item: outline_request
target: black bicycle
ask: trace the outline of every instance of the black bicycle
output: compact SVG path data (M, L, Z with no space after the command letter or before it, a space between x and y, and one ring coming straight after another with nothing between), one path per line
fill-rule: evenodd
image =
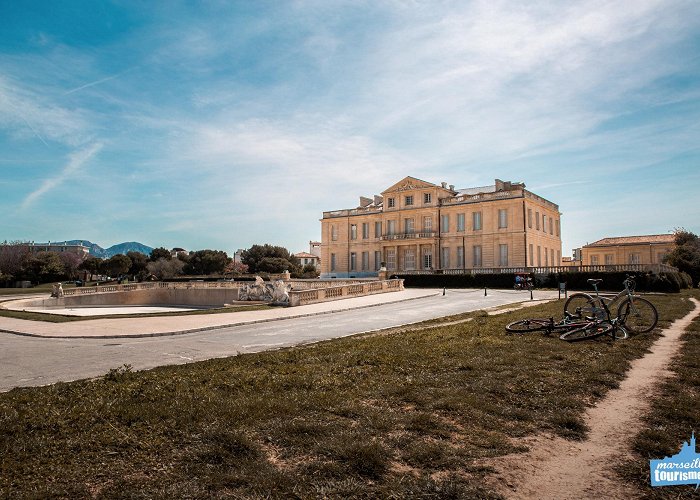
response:
M623 282L624 289L618 293L611 296L600 295L597 285L603 281L599 279L590 279L586 281L592 285L595 291L595 296L584 293L576 293L571 295L565 303L564 308L565 312L573 316L583 318L588 317L601 320L610 319L610 313L609 306L620 299L622 299L617 308L617 322L630 332L636 334L645 333L654 329L658 322L658 311L651 302L634 294L636 284L632 276L628 275Z

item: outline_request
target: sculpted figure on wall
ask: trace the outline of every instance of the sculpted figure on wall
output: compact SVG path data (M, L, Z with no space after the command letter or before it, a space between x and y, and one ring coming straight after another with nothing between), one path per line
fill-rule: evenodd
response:
M62 287L62 283L57 283L52 286L52 290L51 297L59 298L64 296L64 292Z
M255 301L268 301L272 300L272 285L266 285L261 277L256 276L254 284L250 285L246 285L239 290L239 300L246 301L246 300Z
M289 295L288 293L291 289L291 285L285 284L283 280L276 280L273 285L272 300L276 303L289 303Z

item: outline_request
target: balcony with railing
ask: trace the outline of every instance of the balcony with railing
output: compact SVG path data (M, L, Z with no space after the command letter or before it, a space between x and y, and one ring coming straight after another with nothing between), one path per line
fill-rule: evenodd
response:
M409 232L390 234L383 235L380 239L384 241L397 240L425 239L437 237L437 232L433 231L421 231L419 232Z

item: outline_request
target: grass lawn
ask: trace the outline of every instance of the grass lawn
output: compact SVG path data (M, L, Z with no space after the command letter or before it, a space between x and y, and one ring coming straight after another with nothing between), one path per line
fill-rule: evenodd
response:
M626 463L618 470L624 479L634 483L646 491L645 499L667 499L698 498L700 492L695 490L695 485L685 485L651 488L649 479L650 471L649 459L659 459L677 454L682 443L689 440L694 430L696 439L700 438L700 320L696 319L684 335L683 339L686 343L682 352L672 363L673 377L659 387L660 395L654 399L652 410L645 418L644 429L636 437L633 443L634 458Z
M581 418L585 408L620 382L631 360L643 355L656 336L652 333L613 343L605 340L571 344L538 334L522 337L504 335L506 322L530 316L561 316L562 300L492 317L480 312L449 318L449 322L471 317L471 321L444 325L432 324L319 343L315 345L137 372L121 367L98 379L0 393L0 497L216 498L221 497L264 498L488 498L496 495L482 487L482 477L492 472L480 460L524 449L518 439L545 430L572 439L582 439L586 431ZM660 312L661 328L690 310L689 293L652 297Z

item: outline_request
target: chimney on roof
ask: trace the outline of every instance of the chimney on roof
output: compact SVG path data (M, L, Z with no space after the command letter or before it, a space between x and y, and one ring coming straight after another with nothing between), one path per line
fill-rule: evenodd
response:
M375 205L379 205L383 203L383 197L379 195L374 195L374 203Z
M498 193L498 191L503 191L504 189L504 183L503 181L499 179L495 179L495 189Z
M455 186L453 185L449 185L449 188L451 191L455 191Z
M360 196L360 207L364 208L372 204L373 200L370 198Z
M441 183L442 187L442 188L447 189L447 182L443 182Z

